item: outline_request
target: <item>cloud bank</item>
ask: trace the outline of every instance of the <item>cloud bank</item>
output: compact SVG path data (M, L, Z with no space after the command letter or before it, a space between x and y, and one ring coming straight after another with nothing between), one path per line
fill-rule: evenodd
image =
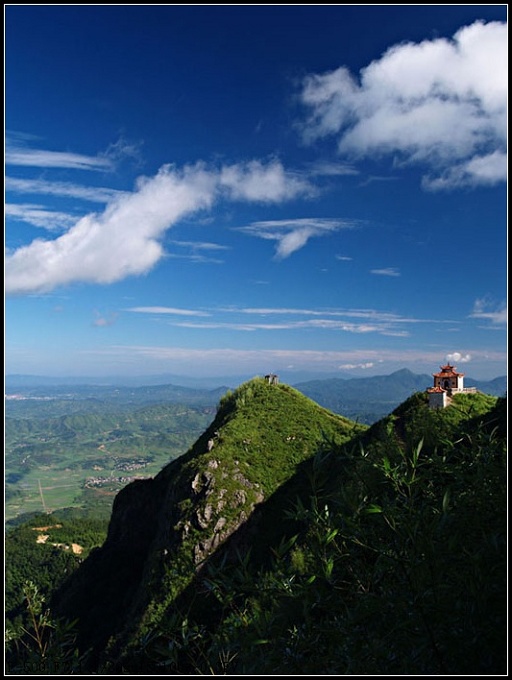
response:
M451 40L443 38L396 45L387 50L382 57L361 70L359 81L343 66L331 72L309 75L304 79L300 97L310 114L303 127L304 139L309 142L328 136L336 137L340 155L355 158L392 155L396 163L421 163L430 169L423 179L423 187L431 190L450 189L463 186L491 185L506 180L507 101L508 97L508 32L506 23L478 21L457 31Z
M164 255L161 239L166 231L182 218L209 208L220 199L265 202L281 202L311 190L309 183L287 173L278 161L267 163L253 162L214 169L208 168L202 163L179 170L165 165L153 178L139 178L134 192L113 196L102 213L91 213L81 218L64 234L53 240L38 239L27 245L7 254L5 265L5 293L10 294L24 294L34 292L47 292L57 287L77 282L108 284L131 276L147 273Z

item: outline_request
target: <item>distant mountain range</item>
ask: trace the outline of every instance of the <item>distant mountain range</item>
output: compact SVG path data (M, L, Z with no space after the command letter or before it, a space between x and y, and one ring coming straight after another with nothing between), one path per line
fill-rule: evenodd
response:
M119 378L120 383L115 383L113 378L98 379L90 378L63 378L23 375L7 375L5 382L6 394L16 393L27 398L37 399L48 398L73 401L73 412L77 412L79 400L88 400L87 411L91 408L91 400L97 400L108 409L169 402L193 405L215 405L225 392L238 386L244 379L235 377L210 379L190 379L190 384L181 376L163 375L159 377L135 378L132 385L126 383L126 379ZM416 374L405 368L388 375L346 378L332 377L289 383L303 394L329 410L365 424L371 424L388 414L403 401L416 392L423 391L433 384L432 376L427 374ZM502 376L489 381L480 381L465 377L465 387L475 387L480 391L493 396L505 396L507 388L507 376ZM33 415L33 406L20 402L9 404L8 416L27 417L29 411ZM287 382L286 375L281 375L281 382ZM170 377L182 381L178 383L171 382ZM38 409L42 412L46 409L41 404ZM67 412L63 403L63 413Z
M416 374L407 369L401 369L389 375L346 379L336 378L303 382L294 385L295 388L324 407L334 412L364 423L371 424L388 414L402 402L414 393L422 391L433 385L432 375ZM494 396L504 396L507 389L507 377L503 376L490 381L479 381L465 377L464 386L469 387L476 387L478 391Z

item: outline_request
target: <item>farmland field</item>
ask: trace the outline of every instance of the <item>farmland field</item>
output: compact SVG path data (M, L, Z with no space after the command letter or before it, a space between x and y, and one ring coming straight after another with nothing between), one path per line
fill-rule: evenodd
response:
M97 402L82 402L78 409L76 401L66 415L51 417L52 401L45 400L44 405L44 417L38 417L37 403L23 405L25 417L19 417L20 403L16 404L16 416L9 415L10 409L6 407L5 434L5 519L9 520L27 513L50 512L67 507L77 507L104 514L111 506L116 493L124 486L135 479L153 477L171 460L183 454L205 430L215 415L215 408L210 405L194 406L173 403L117 405L119 411L112 411L112 404L100 408ZM53 405L56 413L63 413L63 402L56 399Z

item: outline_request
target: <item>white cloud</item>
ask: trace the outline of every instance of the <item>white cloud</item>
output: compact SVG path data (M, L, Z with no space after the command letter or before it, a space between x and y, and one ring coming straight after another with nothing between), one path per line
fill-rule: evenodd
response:
M302 321L293 321L277 323L245 323L223 322L208 322L204 323L188 322L176 322L174 325L181 327L204 329L216 329L221 328L225 329L245 331L264 330L289 330L306 329L310 328L355 333L373 333L378 332L387 334L385 326L381 326L374 324L356 324L348 322L343 322L324 319L310 319Z
M236 331L267 331L284 330L291 331L309 329L360 334L368 334L373 333L393 337L409 337L409 331L404 329L404 325L423 323L433 324L438 323L444 324L452 322L404 317L392 313L366 309L339 309L323 310L288 308L246 308L228 307L212 310L212 313L224 313L231 316L239 314L253 316L254 320L247 321L215 320L210 320L206 322L186 321L173 321L172 325L202 330L225 329ZM262 321L260 317L281 317L274 321ZM290 316L299 317L295 319L289 319ZM358 319L357 323L352 319Z
M75 198L100 203L107 203L115 197L123 194L123 192L108 188L83 186L65 182L52 182L40 179L26 179L7 177L5 179L5 190L22 194L33 194L50 195Z
M349 364L343 364L339 366L339 369L344 370L363 369L373 368L375 364L373 363L375 362L367 362L365 363L353 364L347 363Z
M226 307L220 311L236 313L264 315L272 315L323 316L347 317L371 320L374 323L443 323L453 323L453 320L427 319L421 319L412 317L403 317L397 314L371 309L320 309L316 310L312 309L288 308L246 308Z
M177 259L186 260L192 263L197 264L223 264L224 260L203 255L196 253L187 254L167 253L166 257L170 259Z
M344 67L322 74L309 75L303 80L302 102L311 112L304 126L304 138L309 141L326 136L337 136L339 153L353 158L389 154L406 162L421 162L431 168L431 173L424 180L424 187L432 189L446 189L464 185L491 184L507 179L504 158L506 153L508 82L508 33L506 23L498 22L485 23L478 21L457 31L451 40L443 38L393 46L360 72L359 81Z
M392 364L392 370L407 367L414 372L429 372L439 365L439 352L422 350L417 348L405 349L360 349L336 351L320 350L270 349L198 348L169 346L133 345L115 345L82 353L82 361L88 359L86 355L105 358L111 371L112 361L132 363L140 371L177 371L185 374L190 371L197 375L227 374L268 372L269 367L289 366L293 365L294 369L337 371L342 365L353 364L379 364L385 372ZM492 352L471 350L472 365L480 363L483 367L488 366L490 362L496 363L497 371L503 371L502 366L506 366L507 356L505 352Z
M6 165L43 168L64 168L78 170L101 171L112 171L120 161L128 159L140 166L140 151L141 143L128 141L122 137L114 143L109 145L106 151L95 156L90 156L67 151L51 151L44 149L36 149L28 145L39 138L32 135L9 131L7 135L4 160Z
M27 204L6 204L4 208L5 216L11 218L12 220L19 221L50 231L62 231L72 226L76 221L76 216L62 212L47 210L43 205Z
M340 219L322 218L297 218L299 219L263 221L254 222L248 225L236 228L236 230L261 238L278 242L275 255L276 259L284 259L304 246L310 238L325 235L341 229L349 229L354 227L354 222Z
M456 363L467 363L471 361L471 355L469 354L462 355L462 354L458 352L454 352L454 353L446 355L446 361L452 365Z
M195 263L205 263L222 264L224 261L220 259L202 254L206 251L213 251L215 252L228 250L232 249L228 246L214 243L204 242L200 242L176 241L174 240L169 242L173 245L191 251L188 253L167 253L167 257L178 259L185 259Z
M180 315L185 316L200 316L198 317L210 316L210 314L201 311L184 309L171 307L157 306L143 306L139 307L126 308L124 311L129 312L139 313Z
M194 250L228 250L231 248L229 246L208 242L184 241L180 241L174 240L170 242L176 245L180 246Z
M399 271L395 268L393 267L390 267L386 268L376 269L370 270L370 273L377 275L387 276L392 277L399 277L400 275Z
M78 220L67 232L54 240L39 239L8 254L5 265L5 293L12 294L49 291L58 286L79 282L107 284L149 271L164 255L161 239L164 233L175 223L186 216L211 207L215 201L226 197L249 200L283 201L305 191L305 185L288 176L276 161L267 166L253 162L248 164L209 170L204 164L197 164L180 170L166 165L152 178L139 178L134 192L113 197L102 213L91 213ZM273 182L276 176L280 178L277 188Z
M425 189L434 190L452 189L456 187L484 185L493 185L500 181L507 176L507 153L500 151L495 151L491 153L483 156L476 156L468 161L447 169L438 177L425 176L422 181L422 185Z
M297 175L286 172L280 162L275 159L265 166L259 161L254 160L245 164L237 164L222 168L219 180L220 185L232 200L246 200L265 203L288 200L299 194L307 194L312 195L316 192L309 183Z
M309 174L313 176L352 176L360 174L358 170L348 163L344 163L327 161L318 161L311 164L309 168Z
M485 298L481 298L476 300L470 317L474 318L487 319L494 325L502 326L507 324L508 316L508 311L506 303L502 303L497 305Z
M90 156L69 152L63 152L26 148L7 143L4 159L6 165L23 166L43 168L64 168L81 170L100 171L107 171L112 169L113 165L111 160L104 156Z

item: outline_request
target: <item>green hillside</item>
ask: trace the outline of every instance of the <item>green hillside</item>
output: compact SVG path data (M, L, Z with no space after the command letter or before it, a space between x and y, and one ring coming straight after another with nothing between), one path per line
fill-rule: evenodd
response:
M138 639L167 616L169 607L192 581L197 568L221 544L247 522L255 508L263 503L296 472L301 463L320 451L340 445L365 428L322 408L287 385L269 385L261 378L255 378L222 398L215 420L187 453L167 466L154 479L127 486L116 498L108 538L102 552L90 559L60 595L60 605L66 613L78 605L85 637L91 634L106 639L117 633L121 635L119 646L125 647L126 633L123 629L128 621L133 629L128 632ZM96 606L111 615L103 618L100 625L93 614ZM87 587L92 580L95 584L94 596Z
M54 593L50 604L55 617L78 620L76 632L50 636L52 649L72 648L74 672L109 674L292 674L500 674L506 671L507 586L506 399L479 394L458 395L447 409L432 412L422 391L411 396L370 429L330 412L287 385L270 385L257 377L222 397L215 419L186 454L168 464L155 478L129 484L116 497L107 538ZM10 662L18 667L25 657L14 654Z

